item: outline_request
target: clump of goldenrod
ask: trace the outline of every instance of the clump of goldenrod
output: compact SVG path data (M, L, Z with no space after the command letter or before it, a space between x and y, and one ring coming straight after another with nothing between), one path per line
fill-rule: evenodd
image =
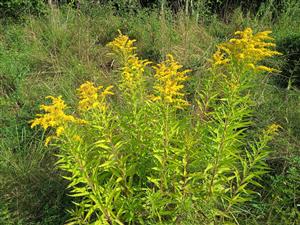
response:
M140 60L135 52L134 41L122 33L108 45L121 59L120 78L117 86L121 91L122 107L108 107L107 98L111 95L113 86L103 87L88 81L84 83L77 89L78 105L75 110L84 120L65 113L67 106L61 97L47 97L53 101L50 105L42 105L41 109L46 112L32 121L31 128L40 125L45 129L50 127L55 129L55 134L47 138L46 144L53 138L58 139L59 155L58 166L67 172L65 178L70 181L71 196L79 197L76 203L79 214L70 219L70 224L160 224L164 223L173 224L192 213L198 213L197 220L204 224L222 224L226 222L236 221L236 208L251 198L253 184L260 187L259 181L269 168L264 161L270 152L266 146L281 126L274 124L263 131L256 142L249 132L242 132L251 124L252 106L249 90L254 87L252 80L247 78L259 71L273 71L273 69L259 65L259 61L279 53L270 49L274 45L268 31L253 34L251 28L235 33L238 37L219 45L213 57L213 66L211 76L196 100L203 113L209 110L209 118L201 121L188 105L184 90L190 70L186 70L169 54L164 61L146 71L154 71L154 88L148 88L145 73L149 60ZM188 109L178 116L178 109Z
M156 79L154 89L156 93L152 98L153 101L161 100L163 102L167 104L171 104L178 108L181 108L190 104L184 99L185 94L183 93L184 83L188 78L186 75L191 70L184 70L180 71L183 66L176 62L171 54L168 54L166 60L158 65L153 67L156 72L154 76Z
M282 54L270 48L275 48L276 44L271 41L275 40L271 37L270 38L271 31L265 31L254 34L251 28L247 28L243 31L239 31L235 32L236 38L233 38L228 41L217 46L217 50L213 56L213 66L226 65L231 62L240 64L244 64L250 68L258 71L262 71L273 72L277 70L266 66L258 65L258 62L268 57Z

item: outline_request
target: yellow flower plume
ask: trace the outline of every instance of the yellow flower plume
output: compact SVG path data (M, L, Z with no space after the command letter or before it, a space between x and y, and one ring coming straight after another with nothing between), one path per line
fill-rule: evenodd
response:
M117 53L120 53L124 56L122 57L127 57L133 54L136 48L136 47L133 46L135 41L137 40L130 40L128 36L127 35L123 35L119 29L119 36L112 41L107 44L108 47L112 48L113 51Z
M120 83L120 89L125 92L134 95L134 93L138 93L140 91L140 87L142 87L143 77L144 72L146 66L150 64L151 62L147 60L143 60L139 59L135 53L135 49L137 49L133 45L136 40L130 40L128 36L124 35L119 31L120 35L107 45L107 46L111 47L114 52L121 55L122 63L123 65L121 75L122 75Z
M182 108L190 104L187 101L183 99L185 95L182 91L184 87L183 82L189 78L185 75L191 70L186 70L180 71L183 66L179 64L179 63L175 61L173 56L169 54L166 60L158 65L153 67L156 71L155 76L156 80L154 88L156 95L150 98L154 101L161 100L166 103L171 104L178 108Z
M102 87L104 86L99 86L97 87L91 82L88 81L84 83L77 89L79 98L80 99L78 107L80 111L88 111L92 109L105 107L105 100L106 96L115 94L110 90L114 87L113 86L109 86L106 88L101 92L99 91L104 88Z
M234 33L238 38L233 38L228 41L217 46L217 50L213 56L213 66L225 65L231 62L239 63L244 64L249 68L259 71L263 71L272 72L277 70L265 66L257 65L258 62L268 57L282 54L270 48L277 46L273 42L269 42L274 40L271 36L270 38L271 31L265 31L254 34L251 28L247 28L243 31L238 31Z
M64 133L67 123L72 122L77 122L82 123L85 121L77 119L71 115L69 115L65 114L64 110L67 109L67 106L62 99L62 96L57 97L49 96L45 98L47 99L51 99L52 103L53 104L47 105L42 105L41 104L40 109L46 112L43 114L37 114L37 118L31 121L31 128L32 128L39 125L43 127L45 130L49 127L55 128L56 130L56 135L51 136L47 137L45 145L47 145L52 138L58 137Z
M120 88L131 93L135 93L139 88L141 85L142 80L143 82L143 76L145 69L145 67L151 63L147 60L141 60L137 57L135 55L131 55L125 63L124 67L122 69L122 78L120 84Z

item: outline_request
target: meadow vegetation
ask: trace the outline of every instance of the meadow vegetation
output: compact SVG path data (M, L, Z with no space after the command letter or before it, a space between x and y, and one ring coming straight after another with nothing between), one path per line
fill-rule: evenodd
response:
M113 1L81 1L80 7L73 2L50 7L43 1L7 1L0 3L0 13L6 17L1 20L0 35L0 224L124 224L298 224L300 220L300 103L299 87L300 26L300 2L295 0L281 1L268 0L255 5L245 1L231 5L226 1L176 1L172 4L168 1ZM16 11L21 6L27 10Z

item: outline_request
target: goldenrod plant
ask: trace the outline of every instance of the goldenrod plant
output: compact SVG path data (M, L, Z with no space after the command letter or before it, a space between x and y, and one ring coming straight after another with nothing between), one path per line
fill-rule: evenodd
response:
M53 102L49 105L42 105L41 109L45 111L32 121L32 128L40 124L45 130L51 128L50 134L46 140L46 144L50 144L59 148L57 165L66 172L64 176L69 182L70 195L74 197L75 208L69 212L73 215L68 224L227 224L237 223L240 205L252 198L262 186L260 180L264 174L268 172L268 167L265 161L271 151L268 147L269 142L281 127L273 123L254 137L248 130L251 125L254 102L251 89L255 87L255 81L274 69L261 65L261 61L267 57L281 54L271 49L274 45L268 31L253 34L251 28L234 33L237 37L219 45L211 60L210 77L203 86L203 90L198 90L195 99L188 99L185 87L193 71L183 68L170 53L164 61L156 65L139 58L135 52L134 41L122 33L108 45L121 64L118 71L119 81L113 86L103 87L87 81L78 88L78 107L72 109L67 107L61 97L49 97ZM117 97L118 104L113 103Z
M271 72L274 69L259 64L264 58L280 54L280 53L270 49L275 44L265 41L273 39L268 35L272 32L267 31L254 34L250 27L242 31L236 32L237 37L219 45L216 52L213 56L211 71L212 79L208 80L197 101L201 113L205 115L207 122L203 128L203 122L198 123L199 128L204 134L202 139L206 141L204 145L204 150L206 153L207 164L204 170L204 180L202 190L205 201L214 209L209 211L217 224L225 222L225 218L232 218L237 222L234 212L239 211L232 208L246 201L250 200L252 194L258 194L249 188L255 186L261 187L259 180L263 174L267 172L268 168L264 161L270 152L268 149L267 144L272 136L277 132L279 126L274 124L261 133L253 142L249 142L251 139L246 129L252 125L251 117L253 112L252 108L255 104L251 95L251 89L256 87L255 82L263 75L261 71Z

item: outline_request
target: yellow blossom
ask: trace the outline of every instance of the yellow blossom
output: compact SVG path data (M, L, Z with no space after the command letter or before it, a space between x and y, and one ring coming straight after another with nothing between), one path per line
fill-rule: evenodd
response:
M120 53L125 57L129 56L133 54L136 48L136 47L133 46L134 42L136 42L136 40L130 40L128 36L127 35L123 35L119 29L119 36L112 41L107 44L107 46L113 48L111 49L117 53Z
M265 31L254 34L251 28L247 28L243 31L239 31L235 32L236 38L233 38L228 41L217 46L217 50L213 56L212 62L214 66L224 65L231 62L235 63L244 64L250 66L249 68L253 68L254 70L272 72L277 70L264 66L257 65L258 62L268 57L282 54L270 48L277 46L275 44L268 41L273 41L273 38L269 36L271 33L271 31Z
M78 95L80 99L79 105L79 109L82 111L87 111L93 108L95 108L99 105L98 96L98 91L103 88L103 86L95 87L93 83L88 81L87 81L79 87L78 91Z
M145 68L150 62L147 60L143 60L139 59L135 53L136 47L133 46L135 40L130 40L128 36L124 35L119 31L120 35L107 45L116 53L121 55L122 64L123 64L121 75L122 75L120 83L120 88L125 92L130 93L131 96L135 93L139 92L142 85L143 80L143 75Z
M102 87L104 86L99 86L97 87L91 82L88 81L84 83L77 89L79 98L80 99L78 108L82 111L86 111L97 108L102 107L106 104L105 103L104 101L107 95L113 95L114 93L110 91L113 87L114 86L109 86L101 92L99 91L104 88Z
M158 65L153 67L156 71L155 75L156 81L154 87L156 94L150 98L154 101L161 100L167 104L171 104L178 108L181 108L185 106L189 105L187 101L183 99L185 95L182 91L184 87L183 82L189 78L185 75L191 70L186 70L180 71L183 66L179 64L174 60L173 56L169 54L166 60Z
M255 69L259 71L262 71L271 72L269 73L274 72L279 72L279 71L273 68L268 67L264 66L257 66Z
M59 136L64 132L65 128L63 126L59 126L56 130L56 135Z
M141 60L137 57L135 55L131 55L125 63L124 67L122 69L122 80L121 78L120 88L126 91L128 91L132 93L136 92L139 88L143 79L143 74L145 70L145 67L151 63L147 60Z
M103 98L104 98L109 95L114 95L114 93L110 90L114 87L111 85L107 87L100 93L100 97Z
M48 146L51 141L51 140L55 138L55 136L48 136L45 141L45 146Z
M252 63L248 63L247 66L249 68L255 70L255 65Z
M46 146L52 138L58 137L62 134L64 133L65 129L67 123L72 122L82 122L84 121L80 120L77 119L71 115L66 115L64 111L67 107L63 100L62 101L61 96L57 97L49 96L45 98L47 99L51 99L52 100L52 104L48 105L42 105L40 106L41 110L45 111L45 113L43 114L38 114L36 119L35 117L35 119L31 121L31 128L32 128L38 125L42 126L45 130L49 127L55 128L56 130L56 135L54 136L47 137L46 142Z
M51 99L53 104L49 105L42 105L39 107L47 113L43 114L38 114L36 119L32 120L31 128L36 127L34 126L41 125L45 130L49 127L56 127L57 129L61 125L67 122L75 122L76 120L73 116L64 114L64 111L67 107L62 99L61 98L63 97L59 96L58 98L50 96L49 96L45 98L50 99Z
M231 60L227 59L225 53L222 52L219 46L217 46L217 50L213 55L214 66L215 65L223 65L229 63L230 61Z

